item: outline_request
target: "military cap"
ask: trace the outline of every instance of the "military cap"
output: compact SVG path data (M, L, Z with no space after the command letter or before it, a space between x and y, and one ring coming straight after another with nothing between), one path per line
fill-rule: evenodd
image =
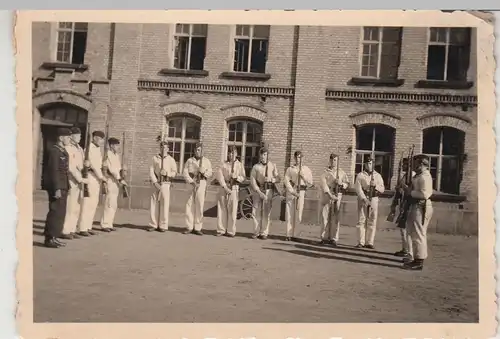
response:
M80 128L76 127L72 127L71 130L71 134L81 134L81 132Z
M338 157L338 155L334 153L331 153L330 155L330 159L334 159Z
M229 151L229 154L237 152L237 148L234 146L229 146L228 153Z
M116 138L112 137L108 139L108 143L111 145L120 144L120 141Z
M369 156L365 159L364 163L373 162L374 160L375 159L371 156Z
M299 156L302 156L302 151L296 151L295 150L294 155L295 158Z
M417 161L426 166L429 166L429 159L426 155L422 154L420 154L415 156L414 155L414 160Z
M167 146L168 148L168 142L166 141L160 141L160 145L163 146Z
M203 145L201 142L197 142L195 146L195 150L196 149L204 146Z
M94 131L92 134L92 136L97 136L103 138L105 138L105 133L101 131L97 130L99 131Z
M267 147L264 146L260 148L259 152L260 154L267 153L268 151Z
M71 134L71 130L67 128L59 128L57 131L57 135L60 136L70 136Z

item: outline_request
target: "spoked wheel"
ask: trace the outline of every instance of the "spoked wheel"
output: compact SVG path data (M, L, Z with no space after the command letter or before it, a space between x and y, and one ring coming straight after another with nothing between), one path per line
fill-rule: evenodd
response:
M241 201L240 206L240 213L243 218L247 219L251 219L252 215L253 202L251 194L245 198L245 199Z

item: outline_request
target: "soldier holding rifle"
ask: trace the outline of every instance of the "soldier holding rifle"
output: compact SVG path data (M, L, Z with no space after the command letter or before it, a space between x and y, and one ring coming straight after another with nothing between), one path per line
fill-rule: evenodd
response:
M379 173L374 170L374 159L370 156L365 159L364 166L364 170L359 173L356 178L355 185L356 192L358 199L358 220L357 224L358 232L358 248L363 248L373 249L377 222L378 212L379 195L385 191L385 187L383 179Z
M202 147L202 142L196 144L195 149L195 155L187 160L184 166L183 175L186 182L192 186L192 191L186 203L186 229L182 234L188 234L192 233L198 235L203 235L202 228L204 205L208 180L213 174L210 160L203 156Z
M343 192L349 187L349 180L347 175L340 167L338 154L331 153L329 161L329 166L325 170L320 179L321 184L321 188L324 193L321 200L322 210L322 217L321 244L330 244L336 247L339 240L340 222L340 209Z
M311 170L307 166L303 165L303 155L301 151L296 151L294 154L294 164L287 169L284 176L285 178L284 183L286 190L286 237L285 241L289 241L293 239L295 234L295 229L298 213L298 223L302 221L305 193L307 187L312 185L313 181Z
M233 146L229 149L228 160L222 164L218 171L218 177L217 178L221 187L219 191L217 205L218 213L217 236L221 236L234 237L236 233L236 222L238 202L239 185L245 180L245 171L242 163L237 158L237 148Z
M158 139L160 147L160 153L153 156L149 171L152 188L150 200L150 221L148 231L152 231L156 230L160 232L164 232L168 229L170 198L170 192L173 178L177 175L177 165L173 157L168 154L169 148L167 142L163 140L163 135Z

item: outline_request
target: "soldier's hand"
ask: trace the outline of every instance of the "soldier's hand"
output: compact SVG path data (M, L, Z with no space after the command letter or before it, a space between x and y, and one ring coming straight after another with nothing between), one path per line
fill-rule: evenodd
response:
M160 190L161 186L157 181L156 183L154 183L155 188L158 190Z
M238 177L237 173L233 173L232 175L232 179L237 179Z
M276 183L276 179L274 178L272 178L270 182L272 183Z
M293 192L292 195L297 198L299 198L300 195L296 192Z
M267 198L266 194L265 194L261 192L260 191L259 195L261 199L266 200L267 200Z
M81 182L79 183L84 184L88 184L88 179L86 178L82 178Z
M365 206L369 206L370 205L370 201L366 198L363 199L363 203Z
M225 189L226 193L227 194L231 194L232 192L232 190L226 187Z
M55 191L54 197L57 199L61 198L62 196L61 189L60 191L59 189Z
M160 171L160 175L165 176L167 175L167 171L164 169Z
M344 188L342 189L347 189L348 185L347 183L343 183L341 186Z
M128 188L128 185L126 181L125 180L121 180L121 184L124 186L127 186Z

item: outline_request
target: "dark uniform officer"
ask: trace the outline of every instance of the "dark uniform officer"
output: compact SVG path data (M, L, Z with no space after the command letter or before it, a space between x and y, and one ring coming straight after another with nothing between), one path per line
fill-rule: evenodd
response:
M45 241L45 247L56 248L66 245L57 239L62 233L66 212L67 196L69 188L69 155L65 149L65 146L69 145L71 132L68 128L60 128L57 133L58 137L56 144L49 150L48 165L44 180L44 185L49 197L49 211L46 218L46 222L44 231Z

